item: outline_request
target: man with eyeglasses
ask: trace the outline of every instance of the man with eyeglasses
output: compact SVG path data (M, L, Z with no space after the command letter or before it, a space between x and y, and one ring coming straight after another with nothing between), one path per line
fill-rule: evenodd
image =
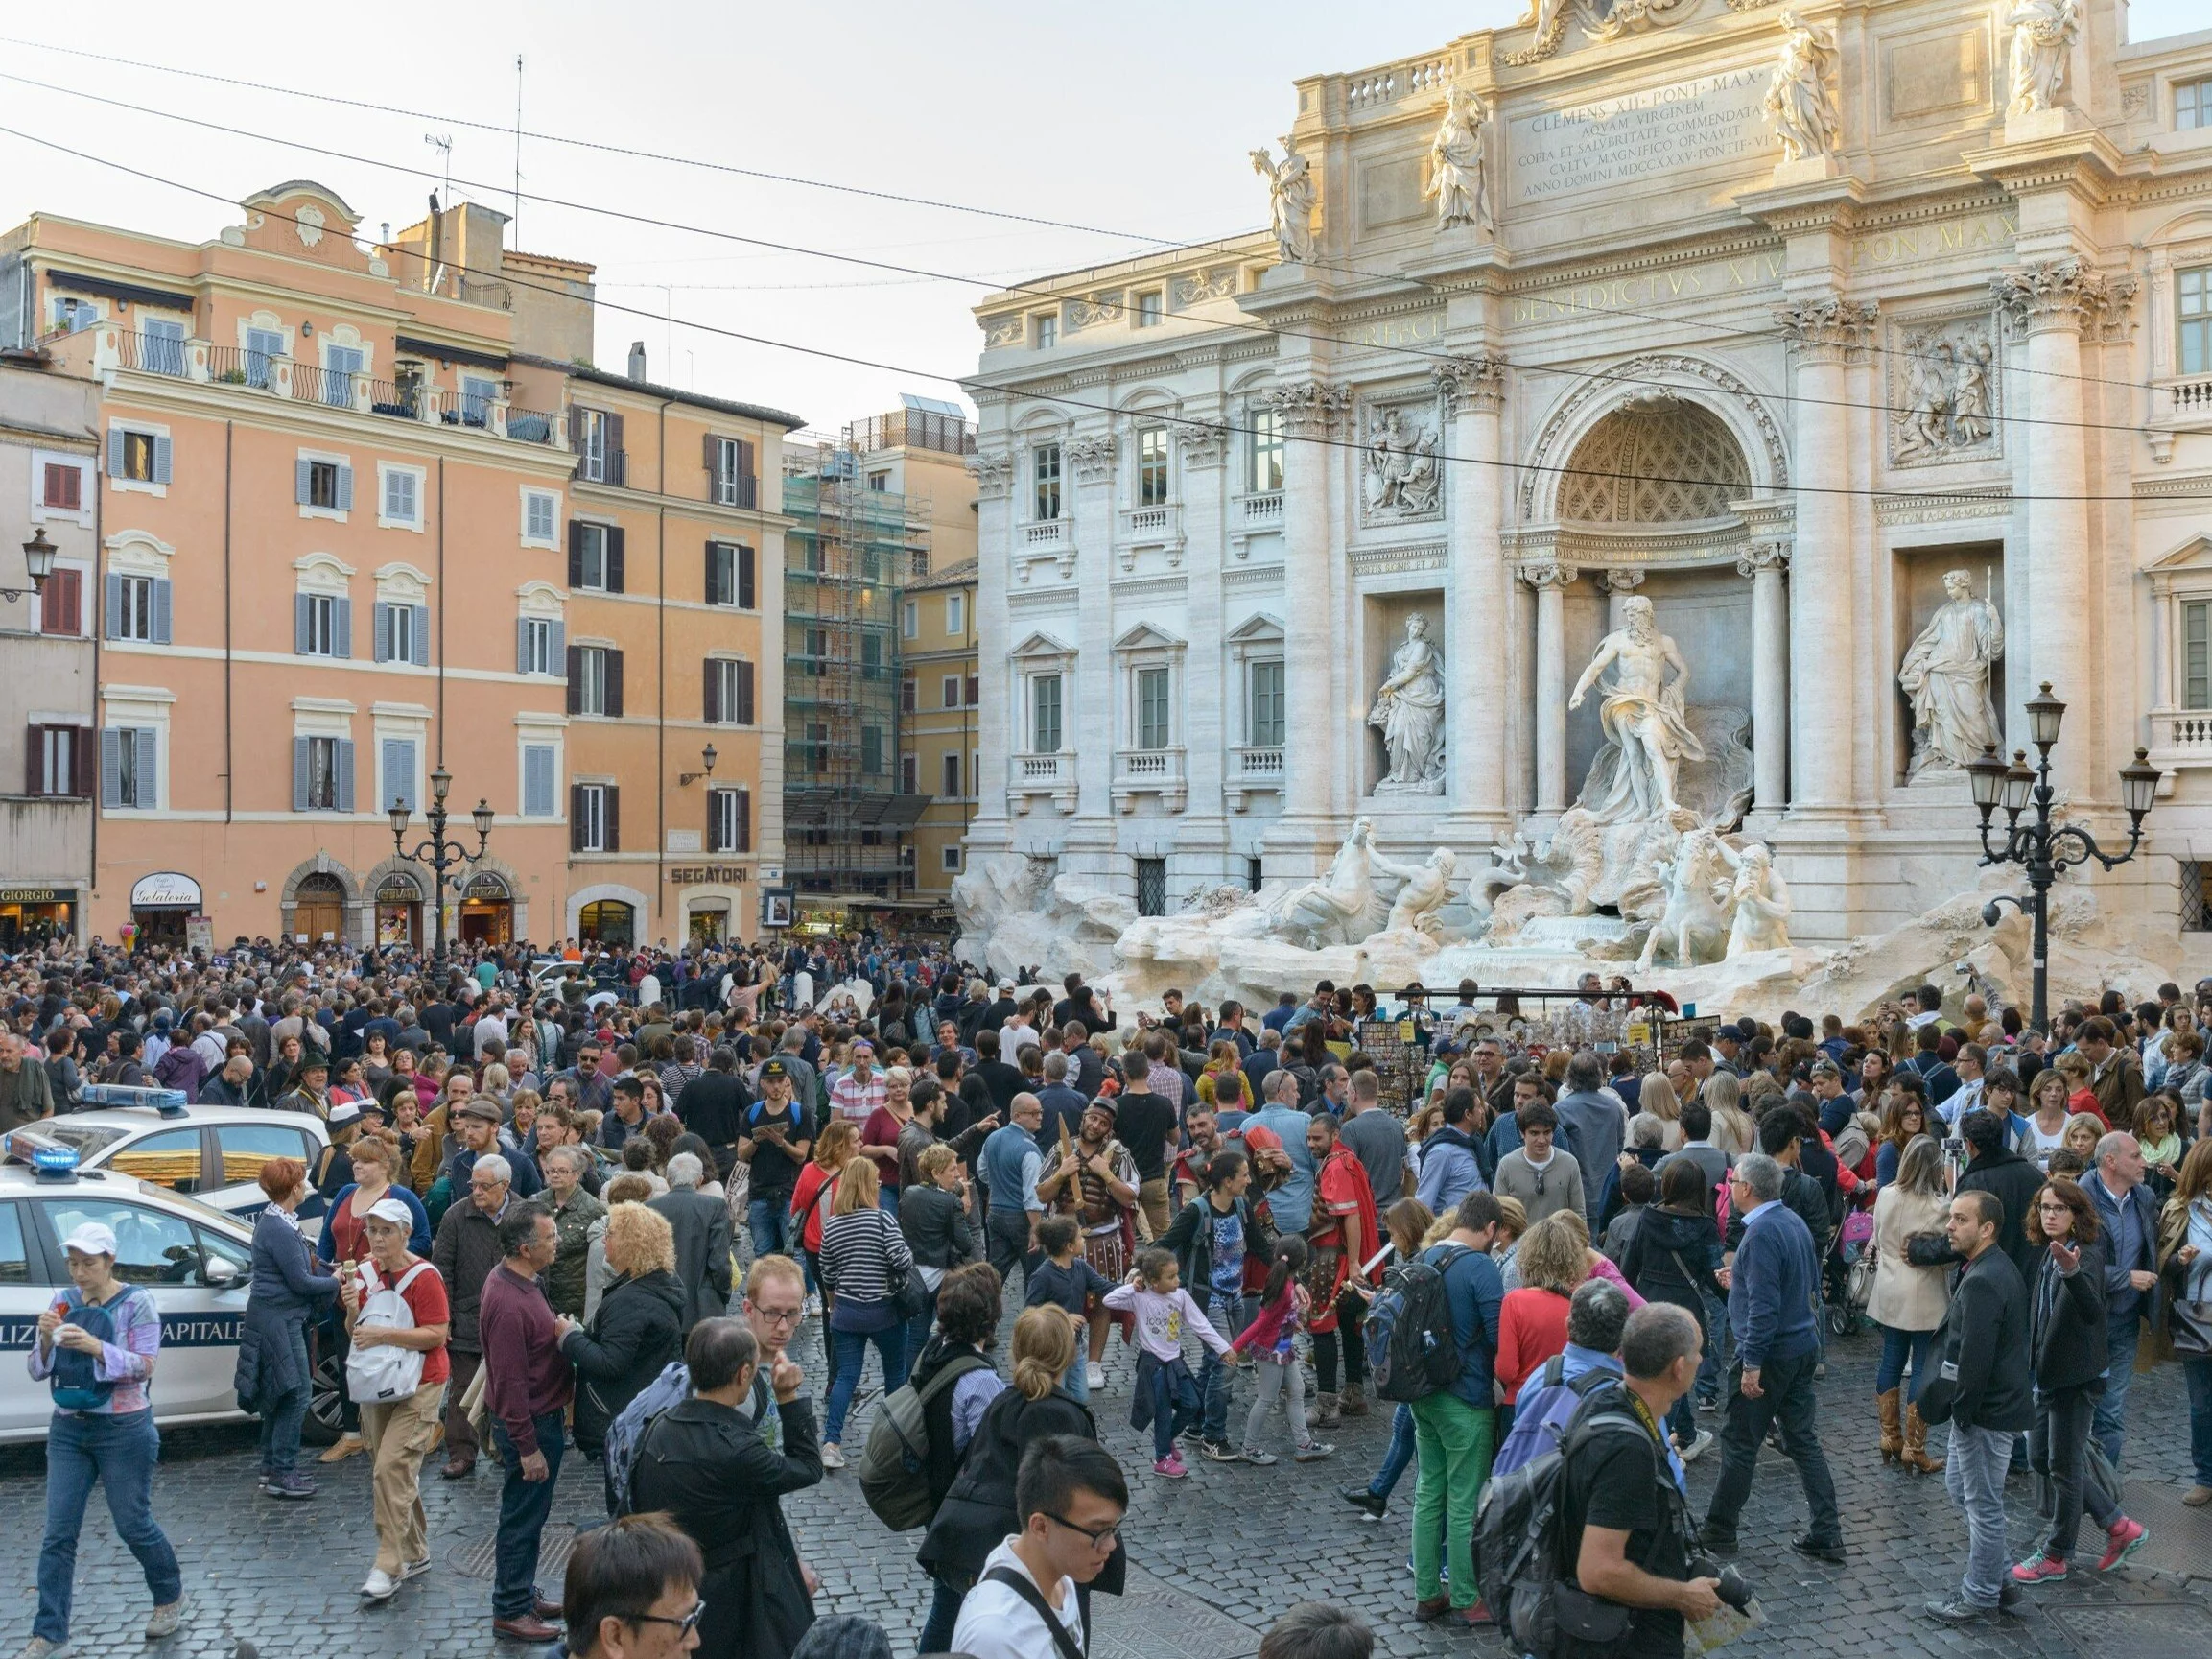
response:
M1023 1530L1005 1539L985 1560L983 1572L964 1601L948 1650L980 1659L1082 1659L1087 1643L1077 1588L1094 1580L1111 1558L1128 1504L1127 1483L1115 1458L1094 1441L1070 1436L1041 1436L1024 1450L1016 1481L1016 1509Z
M788 1355L766 1359L780 1430L780 1446L771 1448L744 1410L752 1402L756 1375L764 1363L764 1348L748 1321L719 1316L696 1324L685 1347L693 1395L653 1420L644 1432L630 1478L631 1505L640 1512L663 1511L714 1560L697 1587L705 1608L697 1629L700 1646L709 1653L789 1654L815 1618L812 1598L780 1505L781 1495L818 1484L824 1474L812 1403L802 1395L803 1371Z
M705 1574L698 1546L657 1515L631 1515L579 1534L565 1576L563 1605L569 1634L567 1650L574 1659L676 1659L700 1647L699 1624L706 1608L697 1589Z
M478 1157L469 1172L467 1201L457 1198L442 1216L433 1248L433 1264L448 1287L454 1324L448 1344L454 1381L448 1390L445 1419L447 1460L439 1473L446 1480L463 1479L473 1472L480 1449L476 1430L461 1403L482 1362L479 1312L483 1285L504 1255L496 1230L511 1197L511 1167L504 1154L490 1153Z

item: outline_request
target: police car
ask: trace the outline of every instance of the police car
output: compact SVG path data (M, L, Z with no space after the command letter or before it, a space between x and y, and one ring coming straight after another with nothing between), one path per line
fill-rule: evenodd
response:
M329 1138L327 1126L314 1114L187 1103L180 1090L88 1084L82 1092L86 1109L40 1121L9 1133L0 1149L8 1163L26 1164L39 1149L67 1149L81 1170L106 1170L186 1196L250 1224L268 1201L257 1181L261 1168L271 1158L285 1157L302 1161L312 1176ZM298 1212L302 1229L312 1240L318 1235L324 1200L312 1192Z

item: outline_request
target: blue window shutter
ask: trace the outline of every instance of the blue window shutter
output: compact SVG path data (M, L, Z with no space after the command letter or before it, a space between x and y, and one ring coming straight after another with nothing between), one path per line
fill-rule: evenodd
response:
M295 462L295 499L298 505L307 505L311 498L311 477L312 463L303 458Z
M411 660L414 665L428 667L432 661L429 648L430 627L430 608L425 605L413 606L412 639L412 654Z
M528 650L529 623L528 618L518 618L516 641L516 672L520 674L529 672L529 660Z
M153 483L167 486L172 480L173 446L171 438L165 436L158 436L154 438L153 462Z
M337 503L339 510L351 511L353 505L353 467L341 463L338 468L337 479L338 492Z
M119 429L111 429L108 436L107 467L108 475L112 478L120 479L126 476L125 468L126 434Z
M124 578L119 574L110 571L105 578L106 637L112 640L123 637L122 630L124 597Z
M390 620L392 606L383 602L376 602L373 605L372 616L374 638L374 660L380 664L390 659Z
M101 729L101 801L104 809L118 809L123 806L121 747L126 733L121 729L109 727Z
M305 812L308 808L312 739L296 735L294 742L293 811Z
M157 809L161 798L157 775L158 760L157 728L136 728L135 757L138 791L134 804L148 810Z
M355 807L355 743L349 739L337 741L334 747L338 811L352 813Z
M312 641L311 625L312 599L310 595L298 592L295 597L294 654L305 654L309 652Z
M558 674L565 672L566 656L565 623L556 619L552 625L552 634L549 652L549 672Z
M351 658L351 616L350 598L339 597L333 603L333 650L336 656L341 658Z
M385 806L396 800L412 812L416 807L414 782L414 743L407 740L387 739L383 742L382 752L385 791L388 797Z
M151 630L153 642L159 644L172 644L172 582L166 579L151 581Z
M525 747L525 794L524 811L526 816L550 817L553 815L554 790L553 768L554 750L552 746L532 746Z

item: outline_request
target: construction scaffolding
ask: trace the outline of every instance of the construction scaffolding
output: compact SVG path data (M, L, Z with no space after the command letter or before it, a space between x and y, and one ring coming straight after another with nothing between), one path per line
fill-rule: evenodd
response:
M786 537L785 808L787 881L798 889L802 906L860 908L902 900L913 885L907 835L931 796L900 793L901 718L898 649L902 590L911 571L927 569L928 515L902 494L861 484L850 428L839 442L785 446L784 510L796 522Z

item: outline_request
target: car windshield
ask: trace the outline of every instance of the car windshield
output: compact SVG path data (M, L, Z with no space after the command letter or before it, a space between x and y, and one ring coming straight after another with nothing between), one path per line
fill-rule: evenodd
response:
M89 1159L94 1153L123 1138L129 1132L127 1128L76 1122L64 1117L46 1120L37 1125L37 1134L77 1151L81 1163Z
M161 1199L165 1207L185 1210L228 1240L233 1240L245 1230L237 1217L206 1203L199 1198L151 1182L141 1181L137 1184L142 1195Z

